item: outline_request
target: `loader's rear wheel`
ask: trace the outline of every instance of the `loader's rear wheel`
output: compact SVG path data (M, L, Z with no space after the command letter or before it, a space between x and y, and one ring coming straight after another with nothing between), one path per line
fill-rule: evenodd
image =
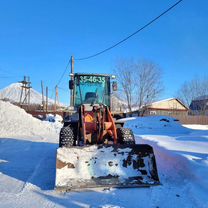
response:
M59 147L69 147L75 145L75 135L73 129L74 128L70 126L66 126L66 127L61 128L59 140Z
M122 144L126 144L133 145L135 144L135 140L134 135L131 129L125 128L117 128L118 143Z

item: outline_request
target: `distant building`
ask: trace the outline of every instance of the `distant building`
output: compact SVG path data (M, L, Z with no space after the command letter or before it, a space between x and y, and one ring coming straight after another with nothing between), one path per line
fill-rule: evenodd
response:
M174 98L170 98L168 99L162 100L155 102L152 103L144 106L140 109L138 113L140 116L147 115L166 115L170 116L179 115L188 115L189 110L190 109L178 99Z
M125 101L124 102L121 98L120 99L118 95L114 94L111 96L111 111L116 112L123 112L127 109L127 105Z
M197 115L208 115L208 95L204 95L206 96L202 96L198 97L191 102L190 107L189 107L192 113L192 114Z

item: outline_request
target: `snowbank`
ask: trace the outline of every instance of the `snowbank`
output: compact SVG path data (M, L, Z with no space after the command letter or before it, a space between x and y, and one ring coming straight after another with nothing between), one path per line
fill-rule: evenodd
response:
M59 134L61 127L62 129L63 123L62 124L63 120L62 116L58 115L59 114L55 115L51 114L47 114L45 120L43 120L44 124L45 122L46 124L51 126L51 128L52 128L57 132L55 133Z
M161 182L166 186L168 181L168 183L172 183L172 189L178 189L178 186L182 185L184 192L182 193L186 198L190 198L192 201L192 206L201 208L202 207L208 207L207 197L206 197L208 189L208 180L207 176L208 172L208 138L207 136L208 132L203 132L206 134L202 135L193 136L192 132L188 135L174 136L148 135L136 136L137 143L143 143L151 145L153 147L156 157L157 165Z
M202 127L195 130L182 126L176 119L165 116L155 116L151 117L142 117L127 119L124 127L132 128L136 137L136 143L142 143L149 144L153 147L155 154L161 183L164 184L164 188L163 193L171 183L171 189L178 192L181 185L183 191L177 195L185 199L189 198L192 202L188 205L184 199L183 205L187 205L187 207L207 207L208 205L206 196L208 184L208 180L207 176L208 172L208 131L204 130L198 130L203 128ZM166 193L170 195L170 191Z
M40 121L34 118L23 110L11 104L0 101L0 185L0 207L4 208L17 207L15 208L34 207L46 207L50 208L73 207L88 207L119 208L124 207L139 208L174 208L178 207L189 208L208 208L208 203L207 199L208 187L208 131L200 130L186 129L173 119L168 117L157 117L135 118L127 119L126 126L132 127L134 131L137 143L147 143L153 146L156 158L159 175L162 185L149 188L95 190L88 192L76 192L60 194L54 191L56 151L58 145L51 142L51 137L54 136L57 142L58 135L50 125L57 122ZM36 142L39 138L43 138L47 134L47 138L40 141ZM164 118L168 120L160 120Z
M59 115L47 114L45 120L45 121L54 122L54 123L59 122L61 123L63 120L62 116Z
M208 125L201 125L193 124L189 124L187 125L183 125L184 127L192 129L201 130L208 130Z
M135 117L124 119L122 120L127 122L125 122L125 127L130 128L137 134L156 134L163 135L168 133L171 134L179 134L184 133L182 134L188 133L191 131L190 130L184 127L179 123L177 119L171 117L165 116L150 116L146 117Z
M15 136L15 138L17 137L32 136L30 137L38 136L43 137L47 135L48 136L49 135L53 137L57 137L57 131L58 127L56 128L48 122L43 122L35 118L31 115L27 113L22 109L8 102L0 101L0 135L2 138L5 137L11 137Z

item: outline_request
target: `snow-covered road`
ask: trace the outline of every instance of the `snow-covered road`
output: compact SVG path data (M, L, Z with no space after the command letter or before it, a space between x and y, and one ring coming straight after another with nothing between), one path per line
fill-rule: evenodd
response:
M1 139L0 148L0 155L1 161L0 168L1 172L0 179L0 206L5 208L10 207L133 207L165 207L207 207L206 193L207 189L203 184L206 180L199 178L201 173L203 178L204 172L197 171L195 164L191 166L189 159L175 152L169 150L155 143L155 139L160 140L159 136L141 136L137 136L137 142L148 143L154 146L159 174L162 185L157 187L134 189L124 189L100 190L77 193L71 193L61 194L53 190L55 177L55 156L57 144L45 142L37 142L28 140L12 139Z
M165 121L160 118L142 118L132 121L127 122L127 126L132 128L136 136L137 143L147 143L153 146L156 158L159 175L162 185L148 188L119 189L101 190L103 189L84 192L59 193L54 190L55 174L55 160L58 138L57 129L55 130L50 126L35 119L15 107L11 106L10 112L14 109L13 114L15 119L9 118L10 114L2 108L5 105L0 102L0 121L8 120L0 123L0 208L5 208L44 207L48 208L61 207L90 207L117 208L121 207L138 208L177 208L181 207L188 208L208 208L208 202L207 198L208 188L208 130L197 130L184 128L173 120ZM15 128L24 129L23 134L19 131ZM14 120L18 125L11 125ZM10 133L6 130L10 128Z

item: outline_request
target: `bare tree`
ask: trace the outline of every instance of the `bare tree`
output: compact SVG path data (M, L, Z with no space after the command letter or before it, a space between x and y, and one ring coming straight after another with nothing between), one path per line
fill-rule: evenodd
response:
M139 61L135 62L132 60L127 60L123 59L118 62L117 63L115 71L117 75L118 81L120 85L121 89L121 94L125 95L125 99L127 102L129 111L132 111L132 106L136 106L136 107L140 108L146 104L151 102L155 100L160 94L163 88L162 86L161 77L161 71L157 65L149 61Z
M196 78L189 81L185 81L179 89L176 94L179 99L184 102L186 106L190 106L193 100L200 99L200 97L203 98L203 97L208 95L208 78L200 79L201 78ZM205 111L206 105L202 105L200 111Z
M132 62L134 61L121 59L117 62L114 72L115 70L120 87L121 87L120 92L121 96L127 101L127 104L129 111L132 111L132 107L135 100L135 96L134 98L136 85L135 72L135 64Z
M188 106L190 106L190 105L192 101L193 100L198 96L200 95L199 91L200 89L200 85L199 80L194 79L196 80L192 80L188 82L189 81L184 82L183 84L177 92L177 98L178 98Z
M159 67L155 64L149 61L143 61L141 62L137 62L136 67L137 87L137 104L139 107L140 108L143 106L152 102L159 96L163 89L162 81L161 76L161 71Z

